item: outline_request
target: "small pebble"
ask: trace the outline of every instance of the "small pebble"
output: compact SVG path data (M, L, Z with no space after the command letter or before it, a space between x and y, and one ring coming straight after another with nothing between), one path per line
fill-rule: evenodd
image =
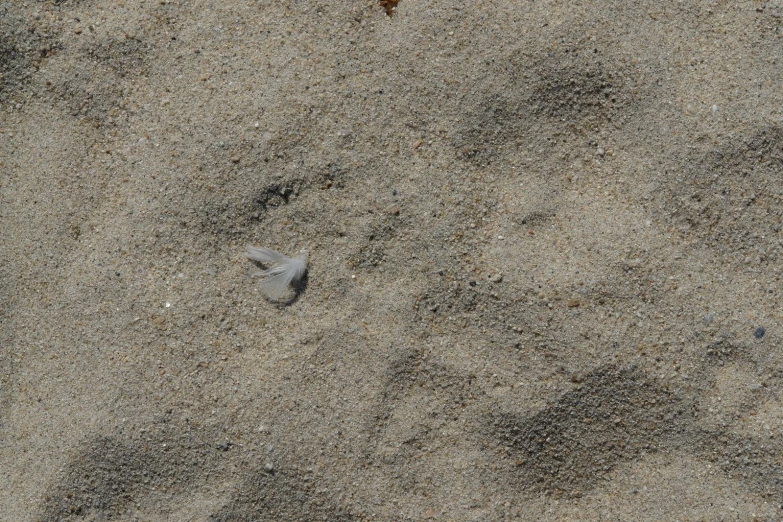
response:
M714 318L713 314L709 313L710 314L705 315L703 319L704 324L707 325L711 324L713 322Z
M754 336L756 339L760 339L764 337L766 331L764 327L758 327L754 332Z
M490 276L489 279L490 281L494 283L498 283L501 282L503 278L502 273L497 273L495 274Z
M274 472L274 468L273 464L269 463L266 463L264 466L264 471L266 471L268 473L272 473Z

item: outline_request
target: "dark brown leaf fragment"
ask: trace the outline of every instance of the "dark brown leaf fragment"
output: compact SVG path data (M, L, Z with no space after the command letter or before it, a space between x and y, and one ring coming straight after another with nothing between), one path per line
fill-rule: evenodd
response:
M380 5L386 9L386 13L389 17L393 16L394 10L398 4L399 0L380 0Z

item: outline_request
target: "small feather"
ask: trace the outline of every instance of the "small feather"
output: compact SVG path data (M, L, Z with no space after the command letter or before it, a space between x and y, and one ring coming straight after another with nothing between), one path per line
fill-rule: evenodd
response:
M282 263L289 259L282 254L270 249L262 247L256 247L248 246L247 257L252 260L266 264L275 263Z
M280 298L292 281L297 281L302 278L307 270L307 253L303 254L294 258L289 258L271 249L248 246L247 258L268 265L272 264L276 265L254 275L266 278L262 282L262 291L270 298L275 300Z
M285 271L271 277L266 278L262 283L262 290L272 299L278 299L285 291L292 280L294 275L292 271Z

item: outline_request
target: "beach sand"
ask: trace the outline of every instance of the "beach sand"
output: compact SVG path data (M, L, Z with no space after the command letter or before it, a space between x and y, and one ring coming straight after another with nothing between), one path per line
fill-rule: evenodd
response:
M783 516L783 367L780 276L783 259L783 2L478 1L400 0L392 16L375 0L310 1L234 0L0 0L0 521L229 521L780 520ZM265 299L246 246L266 246L290 256L309 251L309 275L278 302Z

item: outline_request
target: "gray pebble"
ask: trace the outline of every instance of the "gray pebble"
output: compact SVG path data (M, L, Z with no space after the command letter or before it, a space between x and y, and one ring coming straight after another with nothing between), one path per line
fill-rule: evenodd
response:
M754 336L756 339L760 339L764 337L766 331L764 327L758 327L754 332Z

